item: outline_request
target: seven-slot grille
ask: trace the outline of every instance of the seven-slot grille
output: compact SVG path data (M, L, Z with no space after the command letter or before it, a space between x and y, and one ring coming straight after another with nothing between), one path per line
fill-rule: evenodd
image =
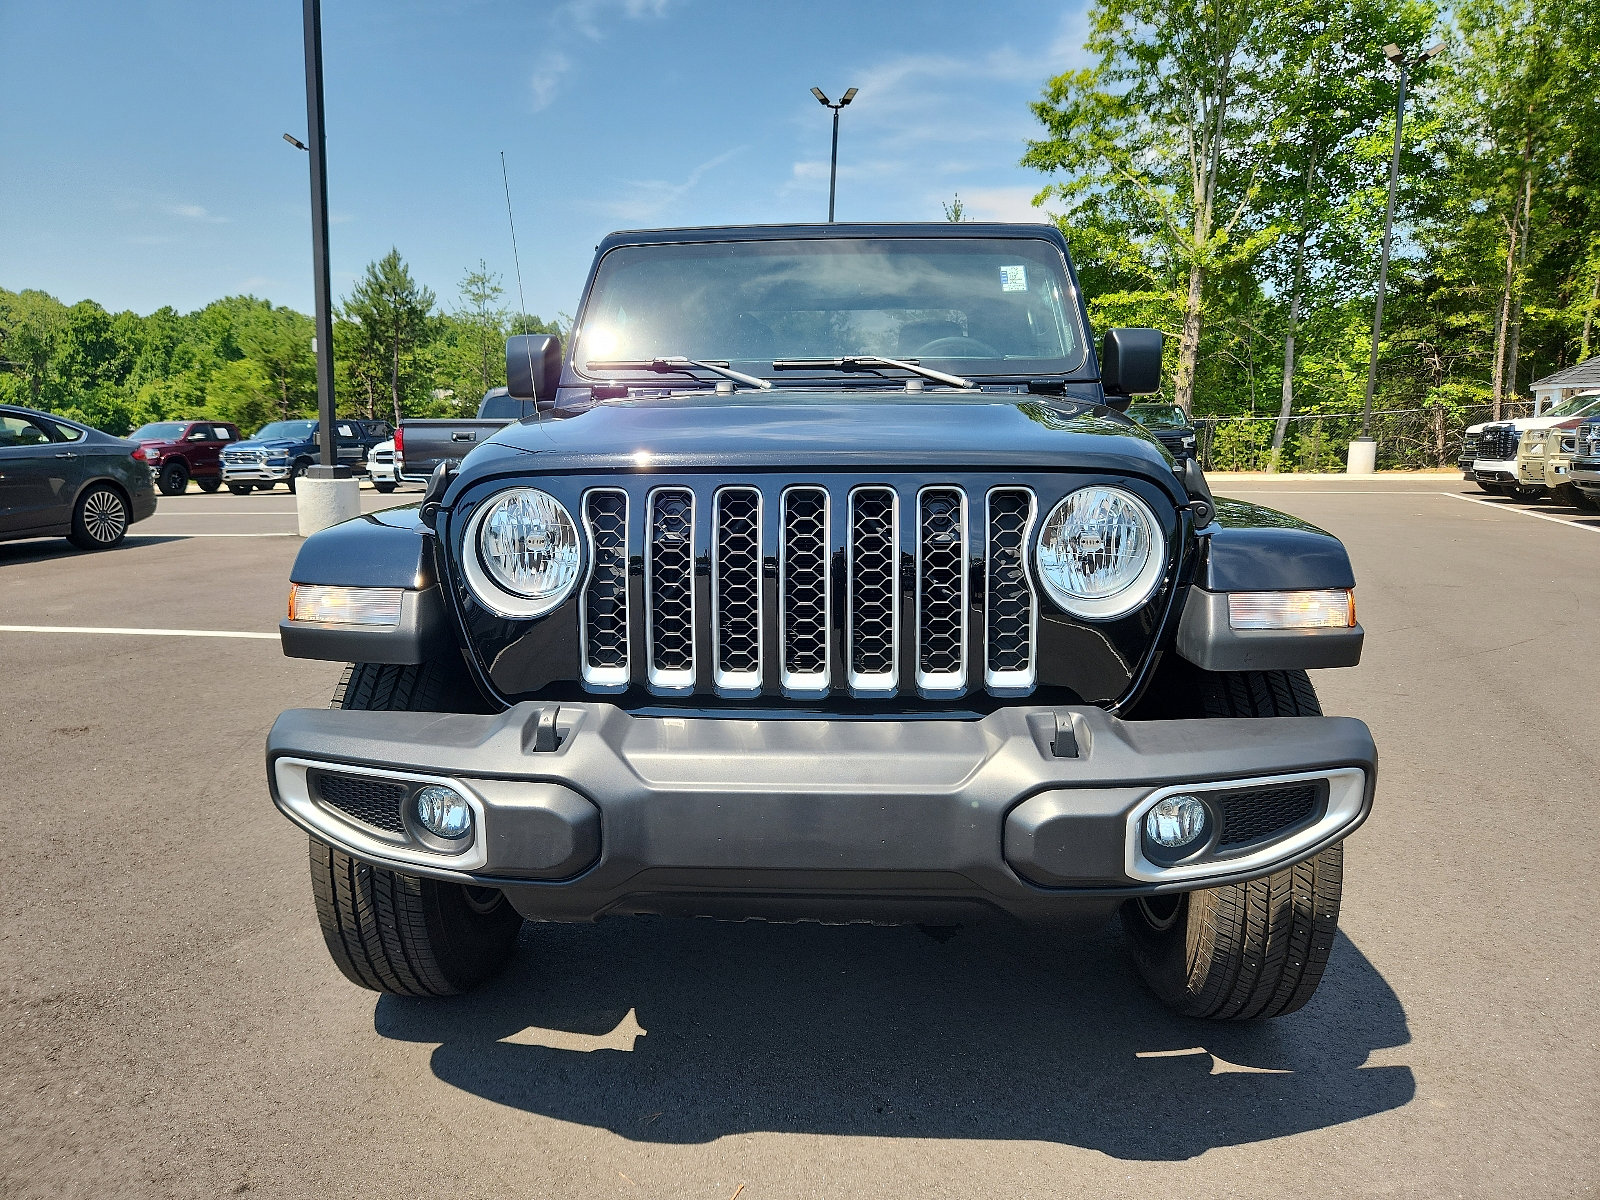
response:
M860 697L884 697L911 691L930 697L956 697L978 683L997 695L1026 694L1036 683L1037 602L1026 557L1039 506L1031 489L1005 486L972 496L958 485L931 485L911 495L878 483L838 489L801 484L767 495L755 486L731 484L703 493L679 485L654 488L641 499L616 488L591 489L582 496L582 519L590 547L588 572L580 591L583 681L591 691L618 691L641 679L658 694L690 694L707 678L718 694L747 697L776 690L795 698L820 698L841 690ZM710 583L695 581L698 558L709 558ZM971 616L975 599L986 614L979 626ZM630 596L630 563L637 576Z

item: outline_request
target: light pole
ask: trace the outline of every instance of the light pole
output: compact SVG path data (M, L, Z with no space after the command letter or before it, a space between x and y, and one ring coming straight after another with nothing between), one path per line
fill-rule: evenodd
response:
M831 109L833 113L832 148L830 171L830 179L828 223L834 222L839 123L839 113L842 108L850 104L859 91L854 87L847 89L838 103L833 103L818 87L812 87L811 92L823 106Z
M359 484L335 457L332 302L328 250L328 219L320 9L320 0L303 0L304 46L306 77L308 145L285 133L284 140L309 153L315 306L315 344L319 422L318 426L319 462L295 483L300 531L303 536L360 514Z
M1382 316L1392 239L1392 227L1397 188L1408 78L1411 70L1445 50L1445 42L1439 41L1409 60L1397 45L1391 43L1384 47L1385 58L1399 68L1396 125L1389 174L1383 236L1380 255L1380 272L1378 281L1366 387L1359 450L1356 443L1352 443L1346 470L1355 471L1360 464L1368 474L1375 468L1375 444L1370 436L1370 424L1375 391Z

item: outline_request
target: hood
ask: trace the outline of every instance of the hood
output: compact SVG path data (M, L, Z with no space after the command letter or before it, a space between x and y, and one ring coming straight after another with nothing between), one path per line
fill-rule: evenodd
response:
M256 440L252 439L234 443L224 449L273 450L286 449L299 445L306 444L308 439L288 439Z
M1157 441L1135 423L1108 409L1063 397L992 393L968 397L877 391L827 391L795 389L721 396L700 392L601 403L570 416L527 419L507 426L463 461L463 476L510 470L575 471L810 469L918 468L987 469L1083 468L1142 475L1174 487L1172 465Z

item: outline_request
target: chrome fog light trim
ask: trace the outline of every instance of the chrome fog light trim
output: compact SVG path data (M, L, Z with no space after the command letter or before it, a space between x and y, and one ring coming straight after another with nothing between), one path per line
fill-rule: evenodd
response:
M1308 850L1352 827L1362 816L1366 792L1367 773L1361 768L1349 767L1280 775L1172 785L1149 794L1129 812L1125 834L1125 872L1130 880L1161 883L1204 880L1210 877L1231 876L1247 872L1265 872L1303 856ZM1184 794L1204 800L1212 794L1326 780L1329 789L1325 809L1318 819L1280 839L1267 842L1246 853L1221 856L1208 853L1195 861L1183 861L1167 867L1150 859L1145 850L1145 818L1161 801Z
M271 768L280 808L297 824L324 841L358 857L372 861L470 872L484 868L488 858L483 832L486 809L482 798L460 780L395 769L379 769L331 761L313 760L286 756L276 759ZM313 799L307 773L312 770L341 775L362 775L414 787L441 786L463 797L471 811L472 821L469 833L445 849L382 839Z

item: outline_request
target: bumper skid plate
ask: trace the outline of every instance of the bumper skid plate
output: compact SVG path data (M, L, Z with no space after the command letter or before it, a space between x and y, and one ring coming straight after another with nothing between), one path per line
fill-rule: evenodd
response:
M1125 896L1183 890L1257 877L1304 859L1356 829L1370 810L1376 775L1375 746L1363 722L1337 717L1127 722L1094 708L1011 707L977 720L716 719L637 717L609 703L525 703L491 716L297 709L282 714L267 739L268 777L277 806L306 831L368 862L422 875L503 886L526 916L584 920L610 912L673 911L763 914L773 899L784 912L846 917L930 902L976 903L1043 920ZM1214 837L1206 849L1174 865L1156 865L1143 854L1142 815L1165 794L1192 792L1220 811L1294 786L1312 788L1319 799L1289 826L1260 830L1242 842ZM325 771L386 787L397 805L429 783L444 783L465 795L475 814L473 833L453 855L406 837L404 819L373 825L325 802L314 782Z

